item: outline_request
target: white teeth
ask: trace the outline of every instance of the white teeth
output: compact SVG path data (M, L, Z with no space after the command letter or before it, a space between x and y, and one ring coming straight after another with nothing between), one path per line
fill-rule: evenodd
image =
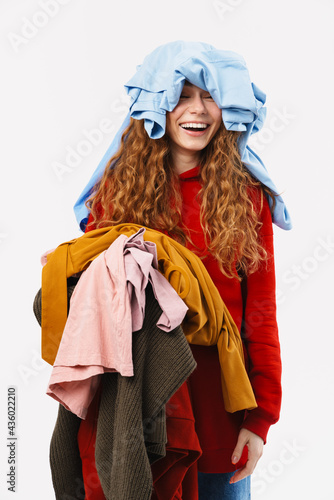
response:
M196 123L188 122L190 123L185 123L180 125L182 128L187 129L194 129L192 128L201 129L206 129L208 126L208 124L202 123Z

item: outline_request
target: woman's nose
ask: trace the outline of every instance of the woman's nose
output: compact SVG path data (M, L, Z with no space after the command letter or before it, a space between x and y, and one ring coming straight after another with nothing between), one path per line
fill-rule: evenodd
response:
M191 99L190 103L190 107L189 108L190 112L200 114L206 113L206 109L205 104L202 99L201 96L195 96Z

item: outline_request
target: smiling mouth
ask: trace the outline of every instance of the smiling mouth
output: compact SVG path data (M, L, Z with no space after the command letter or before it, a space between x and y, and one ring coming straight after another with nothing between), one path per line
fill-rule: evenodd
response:
M208 124L204 123L195 123L190 122L186 123L180 124L180 127L186 130L195 131L202 131L206 130L209 126Z

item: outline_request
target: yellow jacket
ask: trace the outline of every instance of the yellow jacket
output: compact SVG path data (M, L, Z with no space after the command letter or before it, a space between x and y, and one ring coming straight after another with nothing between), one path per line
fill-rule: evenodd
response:
M233 412L244 409L252 409L257 406L255 397L244 364L243 348L240 334L231 316L211 278L201 260L191 251L161 232L145 227L144 241L153 241L156 245L160 272L165 276L189 308L182 326L186 337L189 343L208 346L217 344L221 369L222 389L226 411ZM47 262L42 271L42 358L53 365L67 318L67 278L86 269L93 259L109 247L120 234L130 236L143 227L135 224L121 224L116 226L93 230L80 237L59 245L47 258Z

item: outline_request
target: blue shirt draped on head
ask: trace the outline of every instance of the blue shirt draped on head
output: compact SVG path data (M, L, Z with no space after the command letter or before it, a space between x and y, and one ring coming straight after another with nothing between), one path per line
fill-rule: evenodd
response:
M145 128L150 138L157 139L165 135L166 113L172 111L178 103L185 80L202 89L208 91L222 112L222 118L226 129L241 132L238 144L242 162L253 175L276 194L276 205L273 216L273 223L284 229L292 229L291 219L284 203L259 156L247 145L250 135L259 131L262 127L266 118L265 95L251 80L244 59L238 54L231 51L219 50L209 44L198 42L175 41L158 47L146 57L133 76L125 85L127 92L131 98L129 113L74 207L76 216L82 230L85 229L89 213L84 203L94 191L94 187L101 177L109 159L117 152L123 131L129 123L131 117L140 120L144 119Z

